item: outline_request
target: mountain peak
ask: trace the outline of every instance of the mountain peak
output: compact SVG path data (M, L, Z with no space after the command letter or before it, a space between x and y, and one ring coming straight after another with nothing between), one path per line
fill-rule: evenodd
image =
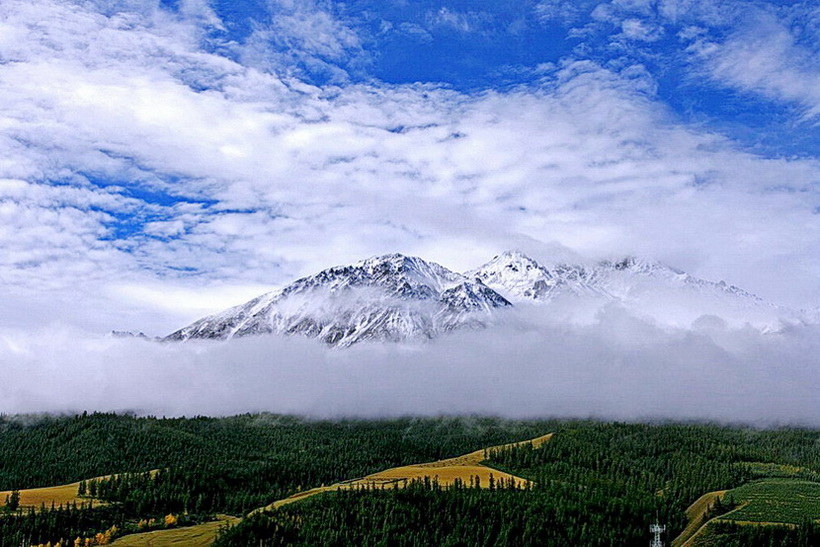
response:
M490 263L518 263L537 264L536 261L521 251L516 249L508 250L503 252L498 255L494 256Z
M439 292L463 280L462 276L434 262L430 262L418 257L405 255L400 253L391 254L378 255L357 262L352 268L356 270L361 270L361 275L373 283L379 284L402 285L406 284L413 287L431 288L434 292Z
M607 268L619 271L624 271L628 270L641 273L664 273L678 276L686 274L680 270L669 266L661 262L644 260L634 256L627 256L618 260L606 260L599 262L599 266L603 268Z
M585 312L616 302L645 317L651 317L665 324L688 326L704 314L719 316L734 324L772 325L791 315L734 286L702 280L660 263L631 257L582 265L564 262L543 266L519 250L509 250L496 256L486 264L462 275L436 263L398 253L374 256L346 266L336 266L297 280L278 291L265 294L244 304L198 321L168 336L167 340L186 340L190 338L226 338L267 333L309 336L333 346L347 346L363 341L399 341L413 339L429 339L459 328L482 328L494 322L498 310L523 302L557 306L557 310L570 310L568 317L584 317Z
M399 253L389 253L391 254L377 255L356 262L354 266L371 269L380 268L388 268L392 271L397 272L417 271L428 267L432 264L418 257L406 255ZM435 265L443 269L443 266Z
M170 335L167 339L182 340L193 338L227 338L263 333L300 334L321 340L333 346L347 346L362 341L399 341L414 338L431 338L459 327L483 327L490 320L493 309L508 306L509 302L490 288L477 283L436 263L398 253L369 257L349 266L336 266L297 280L276 293L270 293L220 314L204 318Z
M406 255L402 253L388 253L381 255L375 255L359 261L355 264L374 264L381 263L404 264L412 261L413 260L421 260L420 258Z
M506 298L523 300L540 299L547 293L554 282L549 271L534 260L518 250L510 250L494 257L491 261L475 270L469 271L467 275L478 280L497 291L501 292Z

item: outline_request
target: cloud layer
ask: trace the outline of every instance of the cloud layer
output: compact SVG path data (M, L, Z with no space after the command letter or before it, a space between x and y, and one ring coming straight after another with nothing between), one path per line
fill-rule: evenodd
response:
M464 332L419 345L359 345L347 350L334 350L302 338L259 337L212 343L162 344L134 339L84 338L71 331L48 332L47 342L34 333L0 337L0 357L6 364L0 392L0 412L58 412L88 409L174 415L229 414L250 411L268 411L321 417L462 414L484 414L512 417L602 417L612 419L704 419L765 425L782 424L820 426L817 358L820 336L816 327L793 328L778 334L763 335L753 329L733 329L702 323L694 330L661 329L614 308L603 311L592 325L570 327L546 321L497 327L499 336L488 336L486 331Z
M786 343L805 349L806 333L760 338L739 331L727 336L734 348L743 339L771 363L794 363L779 380L751 350L690 343L690 333L647 332L657 342L620 346L597 331L561 338L553 326L538 335L528 351L509 365L520 380L475 404L455 378L476 359L481 386L493 384L497 368L517 346L469 338L413 349L365 349L360 369L346 357L294 341L241 341L247 363L223 346L177 348L98 340L91 334L117 329L164 335L200 317L321 269L389 251L416 254L461 270L476 267L500 251L516 247L541 258L557 249L593 259L635 255L671 264L701 278L727 281L787 307L820 308L820 145L817 45L820 11L802 4L787 7L756 1L728 5L702 0L647 2L486 2L481 10L425 1L411 8L364 0L338 4L310 0L234 3L181 0L173 9L155 1L95 2L5 0L0 7L0 329L5 345L0 364L10 375L7 411L67 406L56 385L82 387L101 378L124 406L159 408L169 399L169 412L192 412L212 381L215 413L231 410L230 393L265 408L314 412L309 394L289 395L272 378L255 385L251 378L281 361L281 373L315 387L322 377L345 386L345 398L327 388L315 412L373 412L412 379L416 366L459 395L457 410L528 412L515 404L514 389L524 390L535 412L617 411L631 397L656 411L664 398L640 394L638 375L620 389L613 373L635 353L641 373L660 384L687 385L681 371L697 372L691 388L712 395L697 356L728 375L735 365L752 375L736 384L753 396L721 408L725 418L764 418L761 408L771 408L775 417L816 418L801 403L784 400L792 381L805 394L809 363ZM341 371L362 382L380 370L380 358L398 363L372 401L351 407L356 388ZM613 387L573 384L575 399L549 386L571 381L571 370L600 373ZM553 397L538 399L522 378L540 374L533 363L556 374L557 384L535 383ZM447 412L444 393L432 382L420 385L441 399L428 408ZM692 416L682 391L672 414ZM126 384L135 374L151 379L131 393ZM542 360L543 347L561 349L560 360ZM228 380L228 366L259 393ZM580 340L589 335L600 353L591 354ZM767 379L778 403L765 405ZM262 387L278 400L267 408ZM166 370L169 390L154 376ZM404 411L416 411L410 390ZM681 363L669 356L682 343Z
M43 1L3 3L0 89L3 100L0 171L2 280L17 293L50 291L64 298L68 287L98 294L99 306L118 306L118 284L167 283L170 291L198 286L273 285L327 266L386 251L418 253L466 268L522 241L562 244L584 254L636 253L664 260L704 277L724 278L786 304L818 300L817 160L769 159L739 150L727 138L678 121L652 94L653 78L642 66L568 57L543 70L534 83L500 92L462 93L436 85L365 83L315 87L289 74L294 62L279 59L285 50L344 64L366 40L320 5L301 3L276 8L239 44L212 37L225 26L208 6L189 2L177 13L138 3L122 8ZM701 39L696 52L708 61L713 76L729 84L805 102L810 117L813 65L802 71L779 65L794 44L784 37L775 56L738 34L719 45ZM627 40L647 24L635 18L642 12L618 6L597 10L596 25L623 23ZM426 24L470 29L469 17L441 9ZM254 54L277 63L265 68L245 60ZM755 64L755 71L742 70L737 55ZM664 22L677 18L667 5ZM263 41L269 53L254 50ZM166 330L177 317L160 323ZM771 32L787 32L771 23Z

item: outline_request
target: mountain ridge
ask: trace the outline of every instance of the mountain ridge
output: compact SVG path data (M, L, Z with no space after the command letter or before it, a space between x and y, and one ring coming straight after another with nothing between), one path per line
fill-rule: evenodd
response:
M332 346L347 346L363 341L401 341L417 338L433 338L445 332L464 327L481 328L490 321L493 309L512 306L507 300L478 280L471 280L438 264L415 257L394 253L369 258L347 266L336 266L299 279L279 290L264 294L243 304L204 318L169 335L165 340L186 340L192 338L228 338L263 333L300 334L319 339Z
M560 310L571 322L594 316L603 305L614 303L665 325L690 327L700 318L715 316L728 325L750 324L763 329L777 329L783 322L806 320L797 312L775 306L744 290L729 284L703 280L661 263L631 257L589 265L558 263L546 267L518 250L503 252L478 268L460 273L421 258L396 253L374 256L349 265L330 267L219 313L208 316L168 335L162 340L223 339L263 334L303 335L336 347L347 347L360 342L398 342L431 339L455 330L485 328L502 318L500 311L522 305L541 305L546 312Z

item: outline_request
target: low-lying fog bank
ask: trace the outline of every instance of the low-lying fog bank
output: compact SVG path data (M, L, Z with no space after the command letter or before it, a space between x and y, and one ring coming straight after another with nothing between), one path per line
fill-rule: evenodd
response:
M348 349L329 349L316 342L300 338L258 337L222 342L159 343L131 338L95 337L65 329L51 328L38 335L11 332L0 335L0 413L12 413L131 410L146 415L222 415L258 411L325 417L347 416L370 417L407 415L482 414L510 417L599 417L609 419L704 419L765 425L787 424L820 426L820 334L818 326L788 327L777 333L764 334L751 328L730 329L718 321L701 321L692 329L663 329L612 307L600 314L594 324L571 326L543 321L537 326L505 325L486 330L457 333L434 341L415 344L360 344Z

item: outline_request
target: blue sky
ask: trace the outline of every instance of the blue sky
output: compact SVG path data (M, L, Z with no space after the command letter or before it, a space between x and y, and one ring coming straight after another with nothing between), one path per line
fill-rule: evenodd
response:
M820 51L820 8L811 2L672 0L555 1L382 1L254 0L93 1L7 0L0 7L0 266L5 327L26 328L49 320L98 331L120 328L160 333L323 267L399 250L467 270L505 249L520 248L544 260L573 253L591 260L629 254L664 261L698 276L735 284L780 304L812 308L820 306Z
M816 123L800 123L809 105L797 98L789 98L765 92L762 85L744 85L703 69L704 44L724 44L754 36L754 47L765 48L768 36L776 40L781 32L787 34L794 70L816 71L818 15L811 3L723 2L530 2L489 1L433 2L353 2L316 4L356 34L357 40L329 53L307 48L305 42L284 38L272 40L281 51L295 44L302 46L288 68L315 85L378 81L393 84L433 82L467 93L542 85L551 68L573 60L586 59L624 75L627 79L643 79L646 94L666 105L682 122L703 124L736 140L738 144L765 155L798 156L814 155L820 141ZM223 51L224 43L246 44L260 25L275 26L277 17L290 16L299 8L270 2L215 2L212 7L225 26L211 35L211 51ZM169 9L180 11L180 2L168 2Z

